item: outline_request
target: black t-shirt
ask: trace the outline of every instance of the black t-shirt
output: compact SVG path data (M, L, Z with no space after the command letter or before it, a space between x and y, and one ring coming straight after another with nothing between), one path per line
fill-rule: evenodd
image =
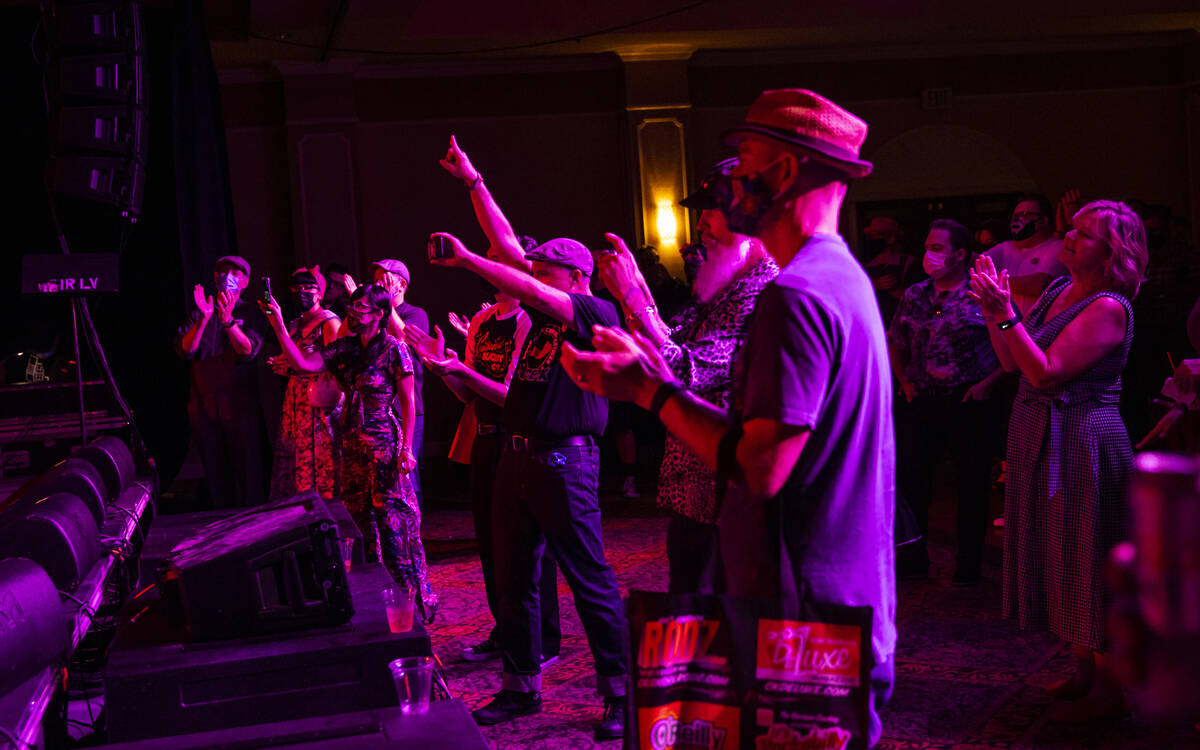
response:
M242 355L235 351L215 309L206 325L195 353L190 355L182 351L182 337L200 317L199 311L193 308L184 324L179 328L175 341L176 350L182 358L192 360L191 375L192 393L203 397L213 394L238 392L248 396L257 392L256 373L254 362L261 348L266 322L256 303L240 300L234 308L233 318L239 322L242 331L252 344L250 354Z
M405 325L414 325L424 333L429 334L430 330L428 315L424 309L405 302L396 307L396 312ZM409 347L409 354L412 360L414 370L415 414L419 416L424 414L422 393L423 385L424 367L416 351Z
M483 376L498 383L510 384L516 366L517 356L527 337L531 324L529 316L520 306L504 316L499 316L499 305L493 305L476 314L471 320L467 338L467 349L464 360L467 365ZM502 423L502 407L480 396L474 399L475 418L479 425L497 425Z
M575 325L574 329L536 310L529 310L532 325L521 352L505 403L503 415L507 433L538 439L552 439L579 434L598 436L605 430L608 414L608 399L580 390L558 363L564 339L581 349L591 349L592 325L618 326L620 321L616 308L611 303L584 294L570 294L574 312Z

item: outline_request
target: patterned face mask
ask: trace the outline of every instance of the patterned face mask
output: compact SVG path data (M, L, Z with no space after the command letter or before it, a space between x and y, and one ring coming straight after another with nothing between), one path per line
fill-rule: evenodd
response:
M775 165L781 161L783 157L778 157L759 171L744 175L728 177L731 189L727 192L719 190L716 195L721 210L731 231L748 236L754 235L761 220L778 199L781 193L772 193L765 180L765 173Z

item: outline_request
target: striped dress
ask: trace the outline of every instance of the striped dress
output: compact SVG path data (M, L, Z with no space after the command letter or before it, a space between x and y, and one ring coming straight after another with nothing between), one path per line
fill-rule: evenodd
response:
M1080 301L1046 322L1045 311L1071 281L1065 276L1052 283L1026 316L1025 328L1043 351L1086 306L1103 295L1115 298L1127 311L1125 338L1090 369L1069 382L1047 389L1037 389L1022 375L1009 426L1005 512L1003 607L1005 616L1018 617L1022 629L1047 630L1071 644L1103 651L1106 601L1104 578L1106 555L1113 545L1127 537L1126 490L1132 467L1132 448L1118 409L1121 380L1133 335L1133 313L1128 300L1114 292L1103 292Z

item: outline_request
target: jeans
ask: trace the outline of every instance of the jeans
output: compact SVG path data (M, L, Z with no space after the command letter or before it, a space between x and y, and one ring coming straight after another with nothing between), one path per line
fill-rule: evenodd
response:
M546 550L553 554L573 594L575 604L586 633L596 668L598 692L607 698L626 694L627 670L625 653L626 619L615 575L604 557L598 497L599 448L592 446L570 446L538 452L516 451L507 443L500 458L495 485L493 525L499 610L499 631L503 657L503 688L527 693L542 689L539 658L542 651L539 596L540 565Z

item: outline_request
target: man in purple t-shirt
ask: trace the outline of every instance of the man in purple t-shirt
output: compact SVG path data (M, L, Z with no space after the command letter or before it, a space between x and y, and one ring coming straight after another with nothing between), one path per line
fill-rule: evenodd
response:
M873 608L870 745L881 735L880 709L892 693L896 634L893 532L895 452L891 411L891 378L882 322L870 281L837 232L839 211L850 179L867 175L872 166L857 156L867 130L866 123L827 99L806 90L765 91L750 108L746 121L726 135L739 151L730 205L723 207L732 230L759 237L781 268L779 276L761 292L734 375L734 418L682 388L654 349L617 330L599 328L595 354L566 348L562 364L581 387L621 400L632 400L660 417L672 434L724 476L748 489L750 495L728 499L719 518L722 549L775 548L774 560L758 579L774 576L772 595L790 610L804 597L823 602ZM746 527L760 506L772 509L757 529ZM730 586L762 591L763 581L731 582ZM726 544L727 535L737 535L741 543Z

